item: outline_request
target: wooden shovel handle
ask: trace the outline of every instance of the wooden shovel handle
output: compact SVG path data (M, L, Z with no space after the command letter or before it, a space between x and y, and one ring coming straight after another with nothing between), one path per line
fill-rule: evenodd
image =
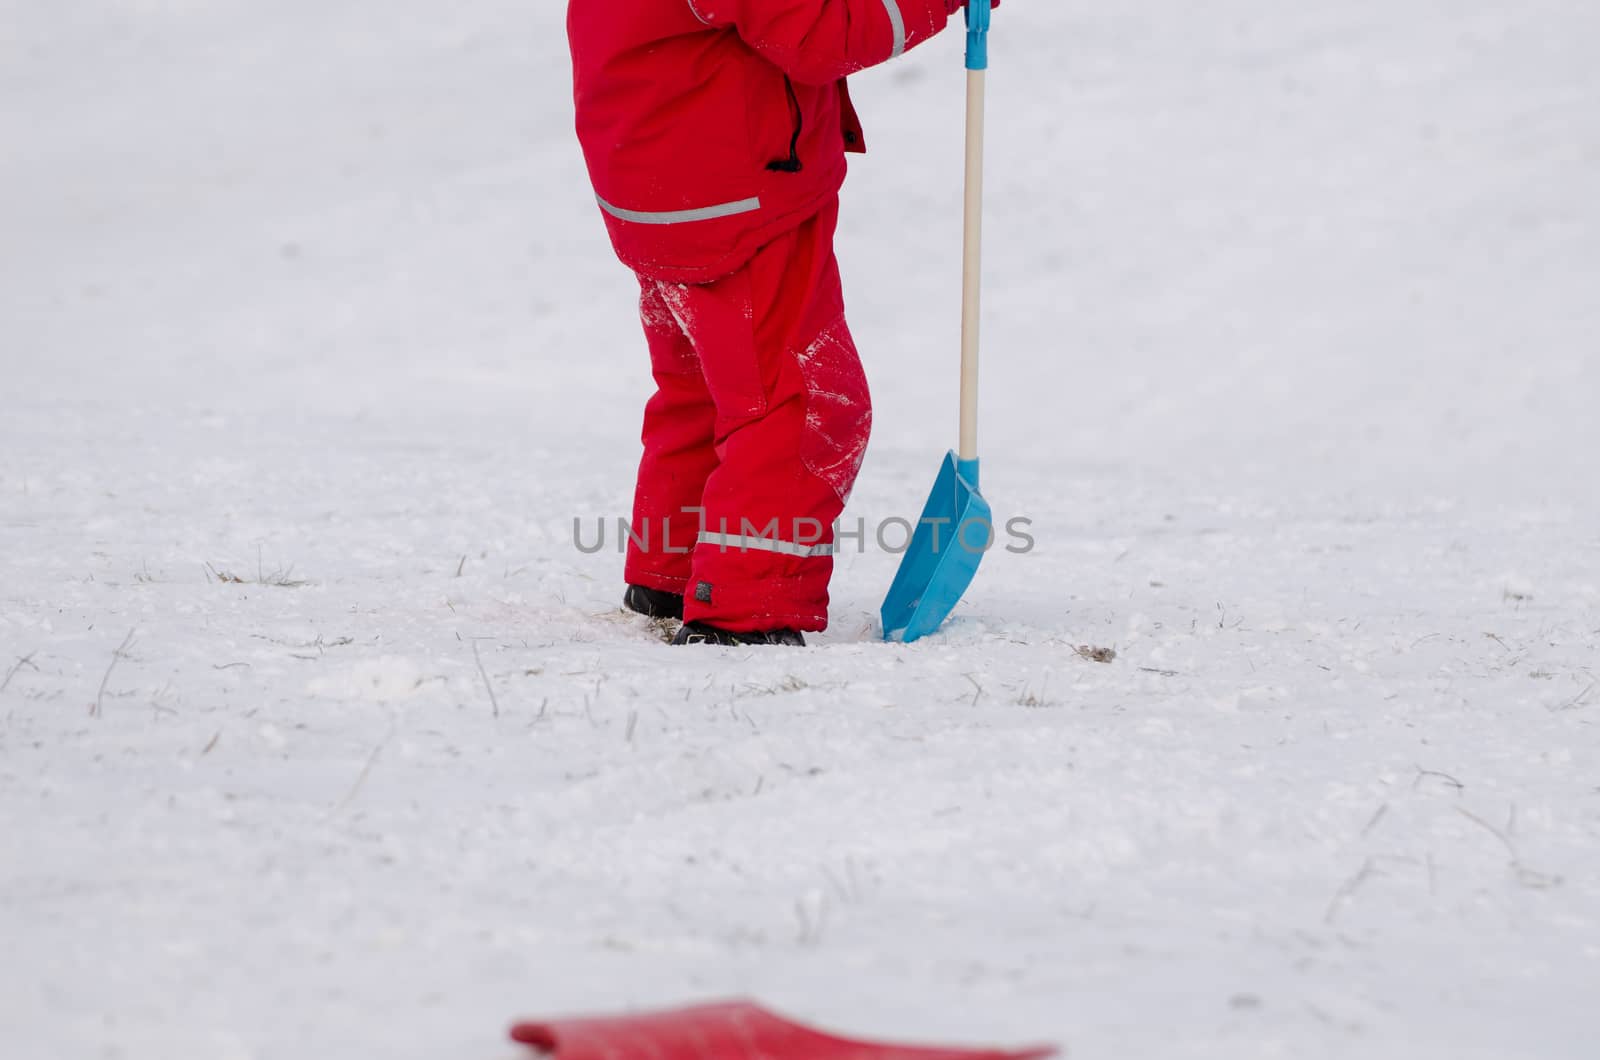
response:
M977 417L978 405L978 379L981 301L982 219L984 163L985 70L969 70L967 89L965 200L964 207L963 290L959 459L966 461L978 459Z

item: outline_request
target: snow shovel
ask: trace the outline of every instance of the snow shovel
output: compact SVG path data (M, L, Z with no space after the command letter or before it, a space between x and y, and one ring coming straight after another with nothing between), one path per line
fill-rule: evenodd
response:
M975 0L966 7L968 34L966 65L968 72L959 450L947 454L881 611L884 639L910 643L938 630L969 587L986 552L994 540L991 508L980 492L977 429L978 366L981 295L981 242L983 183L985 76L988 65L987 37L991 22L990 4L984 0Z

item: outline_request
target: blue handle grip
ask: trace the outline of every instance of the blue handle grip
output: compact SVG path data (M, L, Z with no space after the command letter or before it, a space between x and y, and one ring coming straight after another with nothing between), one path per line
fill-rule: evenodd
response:
M991 26L992 10L989 0L970 0L965 10L967 27L966 69L976 71L985 70L989 67L988 44L988 32Z

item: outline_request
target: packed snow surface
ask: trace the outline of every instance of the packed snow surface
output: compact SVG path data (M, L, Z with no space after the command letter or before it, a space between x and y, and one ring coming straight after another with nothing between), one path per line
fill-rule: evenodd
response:
M874 546L840 557L832 630L806 651L677 650L619 607L621 558L574 548L572 526L626 514L647 380L632 279L611 257L574 142L561 4L422 0L2 1L0 43L0 1052L9 1060L421 1060L516 1057L502 1035L511 1018L749 995L828 1027L900 1038L1064 1043L1076 1059L1587 1060L1600 1052L1600 5L1584 0L1008 2L997 15L992 77L983 428L986 491L1001 518L1031 519L1032 551L993 554L945 634L908 647L880 643L874 613L898 559ZM962 78L955 34L856 82L874 153L854 164L840 241L851 319L878 397L877 434L847 520L915 516L955 428Z

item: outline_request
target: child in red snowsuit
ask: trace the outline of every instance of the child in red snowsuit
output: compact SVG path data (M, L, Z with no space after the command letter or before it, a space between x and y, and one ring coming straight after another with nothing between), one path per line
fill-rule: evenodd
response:
M571 0L567 19L574 64L577 129L599 205L619 259L639 275L642 318L658 393L647 403L627 565L627 606L647 614L684 618L676 643L803 643L802 632L826 629L835 522L855 481L867 445L871 416L867 384L846 322L833 241L847 152L864 151L863 135L846 88L845 76L895 57L940 32L964 0Z

